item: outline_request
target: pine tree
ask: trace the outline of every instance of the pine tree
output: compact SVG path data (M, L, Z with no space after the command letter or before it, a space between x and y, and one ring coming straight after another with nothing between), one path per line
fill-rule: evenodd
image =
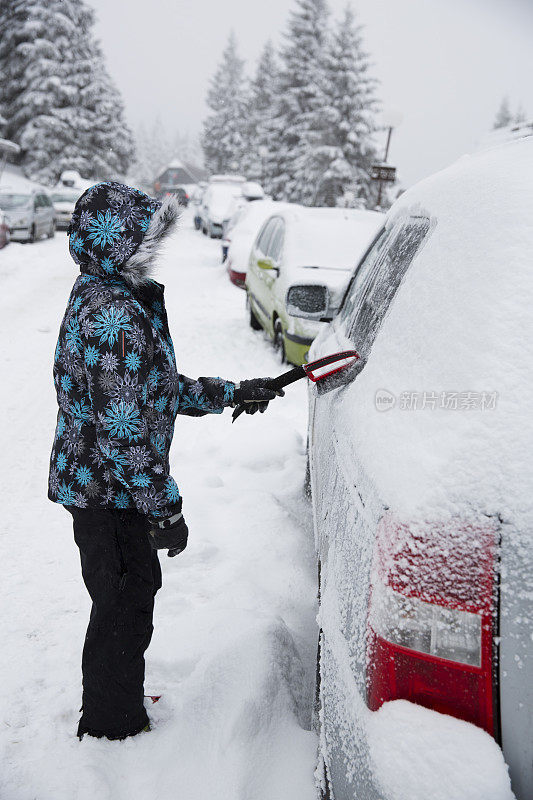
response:
M278 88L278 97L271 127L273 136L278 148L277 170L272 179L273 192L276 198L310 204L315 202L317 189L324 166L320 151L324 138L324 127L326 123L323 111L326 102L324 84L324 62L328 13L325 0L296 0L296 7L290 14L286 41L280 53L281 67Z
M125 172L132 154L132 136L123 119L123 107L117 91L107 73L100 48L93 38L94 13L80 0L11 0L8 10L5 3L0 5L0 68L5 77L1 91L1 99L7 121L5 135L22 145L21 162L27 176L43 182L54 183L64 169L75 169L85 177L97 178L114 177Z
M278 143L273 141L271 127L272 111L275 106L278 90L277 82L278 72L272 41L268 41L264 48L258 61L255 75L250 84L246 107L245 144L243 159L243 171L250 180L256 180L263 184L267 192L271 191L270 176L275 165Z
M234 172L241 169L245 144L244 128L245 112L245 93L244 62L237 54L237 41L233 31L230 36L221 61L210 83L207 96L207 103L212 112L204 122L202 141L206 167L212 172Z
M514 116L513 122L517 124L525 123L527 119L527 115L522 105L519 105L516 112Z
M506 95L502 100L494 121L493 129L496 129L508 126L513 120L513 118L510 109L509 99Z
M317 188L316 203L328 205L345 204L361 207L372 207L375 190L370 177L371 165L376 156L372 136L375 129L374 116L377 104L375 95L376 81L371 77L369 59L362 45L362 27L355 25L354 15L351 7L347 6L328 47L325 71L327 104L324 108L324 115L328 121L324 145L320 150L320 162L327 162Z

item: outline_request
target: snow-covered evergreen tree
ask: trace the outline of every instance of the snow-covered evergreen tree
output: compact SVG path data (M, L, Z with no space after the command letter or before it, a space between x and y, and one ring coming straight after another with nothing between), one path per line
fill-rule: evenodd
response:
M496 129L508 126L513 121L513 117L510 108L509 99L506 95L502 100L494 121L493 129Z
M326 120L323 112L326 102L324 80L324 64L327 30L327 8L325 0L296 0L296 8L290 12L288 28L280 55L281 63L276 105L271 128L273 136L278 148L278 160L276 173L272 178L272 189L276 198L311 204L315 202L318 185L325 165L319 151L324 140Z
M1 100L7 120L5 135L21 145L21 164L29 177L47 183L54 183L64 169L74 169L87 178L102 178L117 177L125 172L132 154L132 135L124 122L122 102L106 70L100 48L93 36L94 14L81 0L11 0L10 4L0 3L0 68L5 77L1 89Z
M278 144L272 137L272 111L275 106L278 93L278 70L272 42L268 41L265 46L258 61L255 75L250 84L246 106L245 143L242 165L243 171L250 180L256 180L263 184L267 192L271 192L270 179L271 174L276 171Z
M239 171L242 165L245 142L245 124L246 90L244 74L244 63L237 53L237 41L233 31L230 36L221 61L210 83L207 96L207 104L211 111L204 123L202 145L207 169L214 173Z
M371 76L369 58L363 47L361 26L356 26L352 8L348 5L332 36L325 60L325 86L326 104L323 112L327 123L323 147L319 151L319 162L324 165L316 191L316 204L327 205L347 204L362 207L372 207L375 189L370 177L371 165L376 158L373 135L375 129L374 116L377 107L376 94L376 82Z

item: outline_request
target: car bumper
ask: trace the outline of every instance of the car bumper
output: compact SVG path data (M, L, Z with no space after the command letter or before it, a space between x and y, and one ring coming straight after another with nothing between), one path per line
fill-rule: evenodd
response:
M306 337L286 332L284 336L285 352L287 360L291 363L298 366L306 363L308 351L312 343L314 338Z
M10 236L11 241L25 241L30 238L30 228L15 228L11 229Z
M209 230L210 234L214 237L222 238L223 234L223 227L222 223L210 222L209 225Z

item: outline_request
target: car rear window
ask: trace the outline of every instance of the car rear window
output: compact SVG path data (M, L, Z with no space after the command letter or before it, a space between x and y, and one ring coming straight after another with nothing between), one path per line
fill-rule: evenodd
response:
M389 233L383 231L360 264L348 290L341 313L341 318L344 322L348 336L353 342L361 356L368 357L379 328L403 278L429 232L431 225L429 217L410 217Z

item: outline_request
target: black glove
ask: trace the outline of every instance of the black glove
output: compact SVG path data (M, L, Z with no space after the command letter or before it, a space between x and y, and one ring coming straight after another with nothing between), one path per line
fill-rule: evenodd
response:
M269 385L273 378L258 378L243 381L235 385L234 396L234 406L243 405L244 409L247 414L254 414L258 409L262 414L266 409L269 402L277 396L284 396L284 391L271 389Z
M182 513L180 511L169 518L162 520L149 519L150 526L148 534L152 548L156 550L164 549L168 549L168 556L173 557L181 553L187 547L188 533L188 528L186 524Z

